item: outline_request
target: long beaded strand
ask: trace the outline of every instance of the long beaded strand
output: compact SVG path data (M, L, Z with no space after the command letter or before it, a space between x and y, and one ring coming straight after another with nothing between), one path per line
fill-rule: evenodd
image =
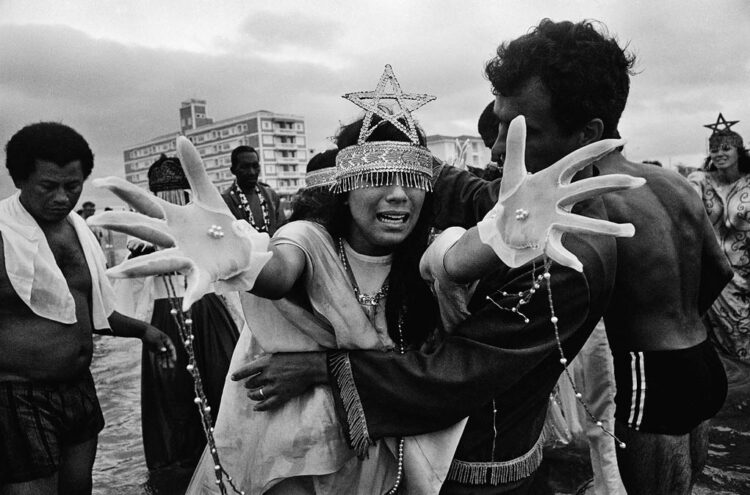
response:
M499 291L499 294L505 297L515 296L519 298L515 306L509 309L500 305L488 295L486 299L493 303L497 307L502 310L511 312L517 315L523 319L526 324L530 320L520 310L521 306L526 305L540 287L543 282L546 285L548 302L550 310L550 320L554 330L557 348L560 356L559 360L563 367L563 370L574 392L576 400L580 403L589 419L607 435L614 439L617 445L621 448L626 448L626 444L619 439L616 435L605 427L602 421L593 414L587 404L583 399L583 395L578 390L571 374L568 368L568 359L565 357L559 334L558 321L555 311L552 297L551 280L551 275L549 271L551 264L551 260L544 255L543 273L535 277L533 275L536 269L536 265L532 265L532 278L533 282L531 288L516 294L511 294L504 291Z
M403 478L404 468L404 439L402 436L398 441L397 458L398 462L397 467L397 474L393 487L387 491L385 495L394 495L398 493ZM406 310L405 306L400 312L399 316L398 327L399 339L398 348L398 352L401 356L406 352L403 334L403 324Z
M192 332L192 326L193 322L189 311L183 312L173 284L172 275L164 275L163 279L171 308L170 313L178 328L182 343L188 356L188 364L186 368L193 378L195 395L194 403L198 406L202 424L214 465L215 482L221 494L226 495L228 491L224 482L224 477L235 494L244 495L244 491L240 490L234 485L232 477L228 474L221 464L213 435L214 428L211 424L211 409L204 392L199 370L195 358L193 346L194 336Z

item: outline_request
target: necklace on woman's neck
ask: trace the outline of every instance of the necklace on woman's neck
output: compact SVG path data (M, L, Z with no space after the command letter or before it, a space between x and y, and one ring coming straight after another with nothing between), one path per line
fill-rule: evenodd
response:
M389 287L387 277L380 289L373 295L361 293L348 260L345 250L343 238L339 237L338 240L338 253L343 266L351 282L354 294L360 305L367 307L376 308L382 299L387 296Z

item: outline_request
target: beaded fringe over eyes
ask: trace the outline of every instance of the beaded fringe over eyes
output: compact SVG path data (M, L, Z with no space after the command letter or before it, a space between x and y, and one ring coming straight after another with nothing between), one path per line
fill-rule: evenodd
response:
M432 191L432 179L423 175L418 175L412 172L384 172L372 171L340 179L337 184L333 187L333 192L338 194L362 188L398 185L408 188L415 188L430 192Z
M427 191L432 191L432 156L426 148L406 142L380 141L350 146L340 151L336 158L336 184L332 190L336 193L341 193L360 188L371 187L378 187L395 184L405 187L417 188Z
M306 173L305 180L305 188L310 189L316 187L332 187L335 183L335 176L336 170L334 166Z

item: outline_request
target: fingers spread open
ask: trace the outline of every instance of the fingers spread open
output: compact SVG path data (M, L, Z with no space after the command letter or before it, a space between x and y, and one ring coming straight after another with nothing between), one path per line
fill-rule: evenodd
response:
M193 265L191 260L181 255L181 251L177 248L171 248L164 250L149 254L125 261L107 271L108 275L114 278L126 278L150 276L176 272L187 272Z
M191 142L185 136L178 136L176 143L177 153L180 158L183 169L194 194L194 202L200 204L211 211L220 212L228 212L227 207L222 198L219 192L211 182L206 172L200 155Z
M92 226L98 226L127 234L149 242L161 247L173 247L175 244L174 238L166 232L167 226L165 221L156 219L139 213L131 212L119 212L112 211L94 215L87 219L87 223Z
M512 120L510 124L506 141L506 149L500 193L501 197L509 194L519 186L527 172L525 165L525 151L526 131L525 120L523 116L519 116Z
M116 177L96 178L91 183L96 187L101 187L109 190L137 211L154 218L165 219L164 211L162 205L167 204L166 202L148 193L143 189L123 179Z
M615 174L611 175L605 175L583 179L561 187L563 196L557 205L562 206L571 206L579 201L609 192L639 187L646 183L645 179L622 174Z
M597 161L617 148L625 144L625 140L619 139L606 139L588 145L578 149L567 155L543 171L543 172L557 175L559 184L568 184L576 173L590 164Z
M568 267L580 272L582 272L583 267L579 259L562 245L562 232L553 230L550 234L545 250L548 257L560 264Z
M630 223L620 224L600 219L596 219L574 214L566 213L560 214L561 222L555 224L554 228L567 232L581 232L595 234L607 235L619 237L632 237L635 232L634 226Z

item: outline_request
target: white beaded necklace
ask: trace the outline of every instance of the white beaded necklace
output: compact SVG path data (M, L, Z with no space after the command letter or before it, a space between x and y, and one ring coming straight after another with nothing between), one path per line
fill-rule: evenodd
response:
M268 232L268 228L270 224L270 217L267 202L259 187L256 182L254 190L258 197L263 218L262 219L262 225L257 225L252 212L248 198L236 182L235 185L235 191L240 200L241 208L246 212L248 220L252 227L259 232Z

